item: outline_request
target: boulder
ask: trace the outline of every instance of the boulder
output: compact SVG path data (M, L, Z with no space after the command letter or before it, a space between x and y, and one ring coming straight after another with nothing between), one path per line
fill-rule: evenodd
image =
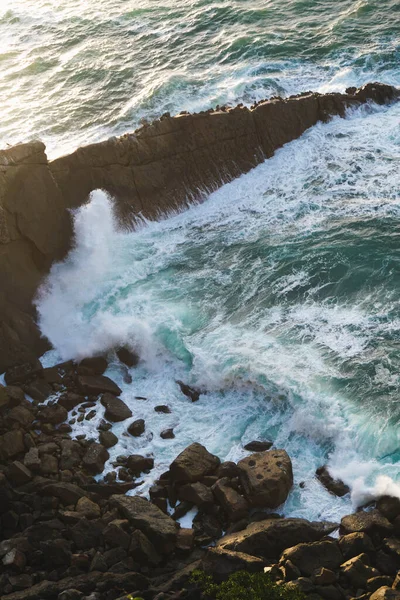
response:
M393 589L387 586L383 586L370 595L370 600L400 600L400 591L396 589Z
M176 382L179 386L181 390L181 392L193 402L195 402L199 400L200 396L200 391L183 383L182 381L178 380Z
M181 553L189 554L193 550L194 544L194 530L190 528L180 528L178 531L177 543L176 546L177 550Z
M247 528L239 532L230 534L224 537L217 542L217 546L226 549L259 556L266 558L277 558L286 549L301 543L315 542L337 529L338 525L333 523L323 522L310 522L303 519L289 518L287 519L266 519L262 521L250 524Z
M58 398L57 403L62 406L68 411L70 411L80 404L85 401L85 396L71 392L65 392Z
M100 518L101 512L99 505L89 499L85 495L78 500L76 507L76 512L80 513L80 514L88 519Z
M342 518L340 527L341 533L347 534L357 532L363 532L373 537L376 536L384 536L389 535L393 530L393 526L381 513L376 510L369 511L371 512L360 511L354 514L349 515Z
M10 367L6 371L4 377L5 382L7 386L11 386L16 384L20 384L33 379L42 374L43 368L38 358L28 362Z
M300 570L301 574L307 577L311 576L316 570L322 567L334 571L343 563L343 556L336 541L320 541L311 543L302 543L287 549L282 553L281 560L283 562L289 560Z
M350 488L345 484L341 480L335 479L331 476L326 465L319 467L316 471L316 477L329 492L336 496L341 497L349 493L350 493Z
M175 434L174 433L173 428L169 428L164 430L160 433L160 437L163 439L173 439L175 438Z
M214 503L214 498L213 494L209 488L200 482L190 483L184 485L180 488L178 492L178 496L181 501L187 501L200 508L202 507L204 508L212 506Z
M65 482L52 482L50 483L46 482L38 487L38 494L44 496L54 496L60 499L61 503L66 506L71 505L75 505L81 497L85 496L85 492L81 488L74 484Z
M375 552L375 549L371 539L367 534L360 532L350 533L339 538L338 542L341 551L345 560L352 558L361 554L371 554Z
M8 468L8 476L12 483L17 486L22 485L31 481L32 477L32 473L25 465L18 461L14 461Z
M5 408L9 405L9 397L6 391L6 388L2 385L0 385L0 410L4 409Z
M145 429L145 421L142 419L137 419L129 425L127 429L131 436L137 437L141 436L144 433Z
M108 366L108 362L107 359L101 356L93 357L83 359L79 364L79 367L90 370L94 376L101 376L106 370Z
M0 436L0 454L4 459L8 459L12 458L25 451L24 435L21 430L12 430L14 431L9 431L4 434Z
M220 464L219 458L209 453L205 447L198 443L193 443L177 456L170 466L170 472L172 480L178 482L196 482L206 475L214 473Z
M372 593L382 587L395 587L391 585L393 584L393 578L389 576L377 576L367 580L367 584L366 587L368 592Z
M240 479L245 492L246 497L252 506L257 506L269 508L275 508L282 504L287 498L289 492L293 484L293 474L291 461L285 450L274 450L252 454L238 462L238 466L240 470Z
M238 521L247 515L249 511L249 504L238 492L231 487L224 484L224 480L220 480L212 486L212 490L217 500L227 515L230 521L234 522Z
M50 423L54 425L57 425L61 423L65 422L68 417L68 412L64 407L57 403L58 404L49 405L39 411L38 415L38 419L43 422Z
M103 394L101 397L101 403L105 408L105 418L112 422L119 422L131 417L132 417L132 412L124 402L120 399L111 394Z
M159 405L155 407L154 406L154 410L159 413L168 414L172 413L171 412L171 409L166 405Z
M24 392L21 387L13 386L6 386L4 389L8 397L8 406L11 408L15 407L21 404L25 400L25 396Z
M154 459L151 457L145 457L141 455L129 455L127 462L127 467L135 476L139 476L143 472L147 472L154 468Z
M208 548L205 556L201 562L201 568L207 575L211 575L216 581L222 581L226 579L235 572L244 570L252 573L259 572L263 572L266 562L262 559L240 552L235 552L217 547L215 548Z
M118 438L113 432L109 431L101 431L99 437L100 444L101 444L107 449L114 446L118 443Z
M78 442L68 439L65 440L61 440L60 445L61 445L60 468L62 470L72 470L76 468L81 462L82 457L83 453L83 448Z
M31 382L24 385L24 391L33 399L39 402L43 402L47 400L53 393L53 389L50 384L43 379L36 379Z
M98 474L102 472L104 468L105 463L109 458L109 452L105 447L100 444L94 442L91 443L82 459L82 465L89 473L94 474Z
M244 446L245 450L253 452L262 452L268 450L273 446L273 442L269 441L252 441L248 443Z
M162 557L157 551L155 547L146 536L143 532L137 529L132 532L129 549L129 552L133 559L140 564L146 565L156 566L162 561Z
M376 577L380 575L379 571L369 565L369 559L367 555L362 554L358 556L350 559L341 565L340 569L341 575L345 577L352 588L356 589L360 588L365 589L367 581L371 578Z
M24 458L24 465L30 470L34 472L36 472L40 469L41 463L38 450L36 447L31 447L27 453Z
M376 507L379 512L390 521L394 521L399 514L400 516L400 499L395 497L387 496L382 496L377 502Z
M114 394L112 395L119 396L123 391L110 378L103 376L82 375L78 377L78 382L79 388L84 395L91 395L95 396L104 393Z
M123 348L118 349L116 353L119 360L124 364L130 368L133 367L137 366L137 365L139 361L139 355L135 352L126 347L121 347Z
M11 409L8 414L8 420L12 422L17 423L22 427L26 429L29 429L35 418L30 405L29 408L25 405L20 405Z
M102 545L102 530L104 529L104 525L98 520L88 520L85 518L81 518L74 526L69 528L68 533L69 538L73 541L78 550L84 550L92 548L96 548Z
M167 554L172 551L176 543L178 526L173 519L160 510L157 506L138 496L119 496L114 495L110 499L111 504L118 509L123 516L136 528L146 535L160 553Z

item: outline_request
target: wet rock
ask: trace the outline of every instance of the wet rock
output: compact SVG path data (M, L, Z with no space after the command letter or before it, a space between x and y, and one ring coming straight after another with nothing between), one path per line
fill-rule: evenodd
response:
M144 433L145 429L145 421L142 419L138 419L133 422L129 425L127 431L128 429L129 434L135 437L139 437L140 436Z
M400 515L400 499L395 497L387 496L382 496L377 502L376 507L379 512L390 521L395 521L396 517Z
M188 502L200 508L208 507L214 504L214 498L213 494L210 489L201 483L197 482L195 483L187 484L181 487L179 490L178 496L180 500Z
M391 534L393 527L389 521L376 510L368 512L360 511L354 514L346 516L342 518L340 527L342 533L347 534L347 533L362 532L367 533L373 540L375 536L379 537Z
M120 361L121 362L127 366L131 368L137 366L137 365L139 361L139 355L135 352L126 347L122 347L116 351L117 356Z
M171 428L163 430L160 434L160 437L163 439L174 439L175 437L175 435L172 428Z
M145 457L141 455L132 455L128 457L126 465L127 464L128 469L136 476L138 476L143 472L147 472L154 468L154 459L151 457Z
M25 383L26 381L31 380L42 374L43 368L39 360L37 359L25 363L8 368L5 373L4 379L7 386L11 386L17 384Z
M206 475L213 474L219 466L220 462L219 458L209 453L205 447L198 443L194 443L189 446L181 453L177 457L170 466L170 470L171 478L177 482L196 482Z
M4 459L8 459L12 458L25 451L24 436L23 432L20 430L13 430L6 433L0 436L0 454Z
M38 415L38 419L43 422L50 423L54 425L60 424L67 420L68 416L68 412L64 407L59 404L55 404L53 405L49 405L39 411Z
M212 488L213 493L227 515L230 521L238 521L247 515L249 511L249 504L237 491L227 485L224 485L223 480L219 480Z
M178 520L184 516L193 508L193 504L189 502L180 502L176 507L172 515L173 520Z
M159 405L155 407L154 406L154 410L159 413L168 414L172 413L171 412L171 409L166 405Z
M339 526L337 524L324 522L310 522L303 519L289 518L287 519L268 519L255 523L250 524L245 530L223 537L217 544L217 546L230 550L238 551L268 558L276 558L286 549L301 543L316 542L333 531Z
M107 393L119 396L123 391L118 387L116 383L109 378L104 376L98 376L82 375L78 377L78 384L80 389L83 394L96 396L102 393Z
M240 473L240 469L238 468L237 464L231 461L221 462L216 472L216 476L220 479L226 477L230 478L239 477Z
M329 492L336 496L341 497L349 493L350 493L350 488L340 480L334 479L330 474L326 465L319 467L316 471L316 477Z
M208 548L205 556L201 562L201 569L205 571L209 575L213 576L216 581L224 581L232 574L238 571L247 571L252 573L257 572L262 572L266 564L264 560L248 554L222 549L223 548Z
M343 536L338 540L339 546L345 560L352 558L361 554L371 554L375 552L375 549L371 539L367 534L360 532L357 532L349 534Z
M285 450L274 450L253 454L239 461L238 466L240 470L240 479L244 489L247 500L254 506L259 506L271 508L275 508L285 501L293 484L293 477L291 461Z
M120 511L120 512L133 526L142 531L161 553L168 553L175 547L178 526L170 516L166 515L157 507L143 498L136 496L114 496L110 497L110 503Z
M101 473L104 469L104 463L108 460L110 455L105 447L98 443L94 442L88 448L82 460L82 465L89 473L93 474L97 474Z
M343 556L337 543L332 541L320 541L309 544L302 543L285 550L280 558L282 562L289 560L298 568L303 576L311 576L317 569L322 567L334 571L343 563Z
M66 392L61 395L58 400L57 403L62 406L68 411L70 411L80 404L84 402L85 399L83 395L78 394L71 392Z
M37 379L24 386L24 390L30 397L39 402L43 402L53 394L53 388L43 379Z
M85 358L79 363L79 367L90 370L93 375L97 376L101 376L106 370L108 366L108 361L104 357L98 356L97 357Z
M185 384L182 381L178 380L176 382L179 386L181 390L181 392L193 402L195 402L199 400L200 396L200 391L192 387Z
M100 444L102 444L106 449L110 448L114 446L118 443L118 438L113 432L109 431L101 431L99 437Z
M132 417L132 412L124 402L120 399L111 394L103 394L101 398L101 403L106 409L104 417L111 422L120 422L128 418Z
M220 521L215 514L209 514L200 510L199 511L193 520L193 527L195 534L196 543L200 545L207 545L221 537L222 533L222 526Z
M81 488L74 484L66 482L60 482L48 483L46 482L43 486L39 487L38 490L39 495L46 496L54 496L59 499L62 504L66 506L71 505L75 505L81 497L85 496L85 492Z
M253 452L260 452L268 450L272 447L273 443L274 442L268 441L252 441L245 445L244 448L245 450Z

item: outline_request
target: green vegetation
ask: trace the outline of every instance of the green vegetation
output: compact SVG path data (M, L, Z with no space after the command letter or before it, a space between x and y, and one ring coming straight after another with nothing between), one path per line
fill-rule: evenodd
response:
M240 571L232 575L225 581L219 584L214 582L211 576L207 575L202 571L194 571L190 581L201 589L204 597L217 600L301 600L305 597L298 591L288 590L284 587L273 582L269 576L263 573L249 573L244 571Z

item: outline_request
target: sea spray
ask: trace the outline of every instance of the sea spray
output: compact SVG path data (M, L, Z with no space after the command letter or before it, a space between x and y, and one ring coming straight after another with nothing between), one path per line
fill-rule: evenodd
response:
M197 439L222 458L236 460L245 455L243 445L253 439L272 439L277 447L286 448L294 463L295 486L283 510L287 515L336 520L364 501L390 491L397 495L400 464L398 429L399 360L396 343L400 332L398 250L400 203L398 106L377 108L372 106L352 111L347 117L318 125L257 168L210 195L207 201L167 220L146 224L130 234L117 229L112 214L112 202L99 190L75 217L76 245L64 263L54 266L38 304L41 328L62 358L79 358L96 352L111 351L110 376L118 382L135 418L145 418L146 430L140 438L125 437L126 422L112 426L120 441L111 451L107 470L117 455L129 453L154 454L156 467L137 491L144 493L182 448ZM352 498L334 498L314 477L316 468L324 463L352 489ZM127 343L139 348L141 363L131 371L132 383L128 385L112 348ZM205 392L194 405L180 392L176 379L199 385ZM103 411L100 407L95 420L74 424L74 433L94 436ZM161 416L153 410L157 404L169 404L172 413ZM160 439L162 429L174 428L175 439ZM58 360L53 352L48 361Z

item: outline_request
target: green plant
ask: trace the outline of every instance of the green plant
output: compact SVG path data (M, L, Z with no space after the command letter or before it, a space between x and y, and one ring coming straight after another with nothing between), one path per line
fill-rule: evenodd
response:
M193 572L191 582L202 591L204 597L219 600L300 600L304 597L299 591L287 590L283 585L276 585L267 574L261 573L250 573L243 571L236 572L225 581L219 584L214 582L211 576L207 575L203 572L198 570Z

